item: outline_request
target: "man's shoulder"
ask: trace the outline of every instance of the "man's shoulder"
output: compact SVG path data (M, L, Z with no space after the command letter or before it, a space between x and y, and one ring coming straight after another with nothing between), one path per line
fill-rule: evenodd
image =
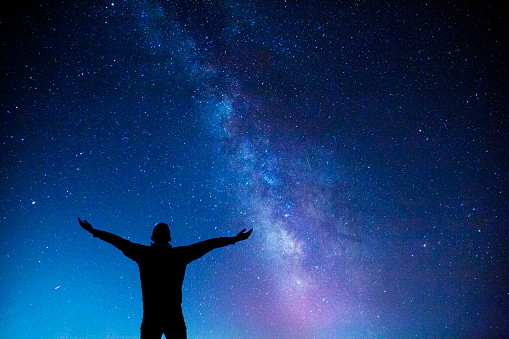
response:
M173 256L182 258L187 257L187 256L190 251L190 246L188 245L185 245L181 246L177 246L171 247L169 252L172 253Z
M136 260L138 256L149 251L150 250L150 246L143 245L136 243L135 243L128 241L128 244L123 250L124 255L134 260Z

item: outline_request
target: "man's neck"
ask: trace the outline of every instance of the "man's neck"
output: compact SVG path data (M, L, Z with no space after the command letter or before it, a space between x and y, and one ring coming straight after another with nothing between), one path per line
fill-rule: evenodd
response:
M168 243L152 243L151 246L157 248L172 248L172 245Z

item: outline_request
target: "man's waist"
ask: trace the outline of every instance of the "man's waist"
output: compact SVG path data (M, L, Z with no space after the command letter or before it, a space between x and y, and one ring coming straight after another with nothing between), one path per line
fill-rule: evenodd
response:
M170 294L152 294L148 295L144 294L143 297L143 304L148 306L155 305L153 306L164 305L175 305L173 304L180 305L182 302L182 295L181 293L168 295Z

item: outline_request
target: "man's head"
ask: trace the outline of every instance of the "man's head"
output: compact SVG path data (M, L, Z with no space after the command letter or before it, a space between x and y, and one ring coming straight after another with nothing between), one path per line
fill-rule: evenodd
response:
M165 244L171 241L170 231L168 225L164 223L158 223L154 228L151 238L155 245L156 244Z

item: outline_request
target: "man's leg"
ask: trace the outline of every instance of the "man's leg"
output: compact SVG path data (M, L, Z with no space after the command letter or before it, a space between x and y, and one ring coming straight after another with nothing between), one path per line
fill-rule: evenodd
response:
M163 333L163 329L160 325L160 321L157 321L157 317L152 317L145 312L143 313L143 319L140 330L140 339L161 339Z
M141 328L140 335L140 339L161 339L163 332L161 331L153 331L155 330Z
M175 307L170 310L167 315L168 317L166 320L164 328L164 333L166 338L185 339L187 338L187 331L184 319L180 305L177 306L179 307Z

